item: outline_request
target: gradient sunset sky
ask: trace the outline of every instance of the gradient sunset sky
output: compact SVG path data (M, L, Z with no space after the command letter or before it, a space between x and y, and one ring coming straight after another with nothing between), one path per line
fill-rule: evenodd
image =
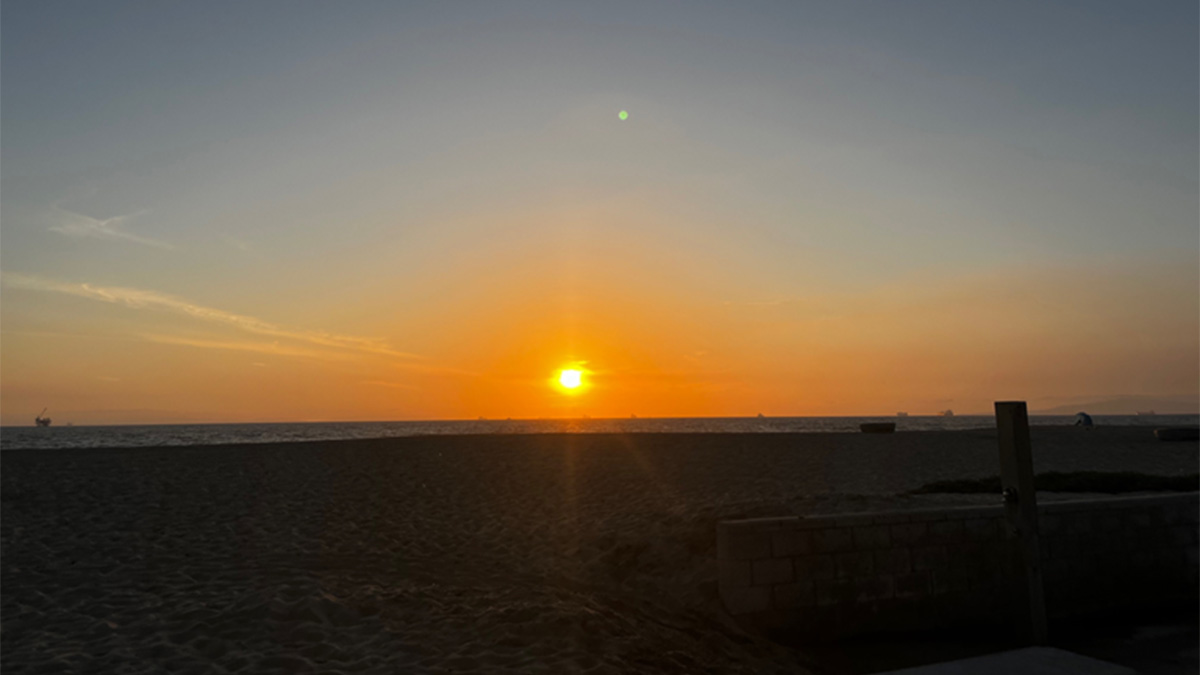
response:
M1197 3L1193 2L606 3L194 2L56 2L5 0L0 18L0 223L0 413L3 424L27 424L46 405L57 423L435 419L488 417L926 414L988 412L996 399L1027 399L1032 409L1123 396L1197 397L1200 364L1200 269ZM570 397L549 384L554 372L573 363L588 372L589 390Z

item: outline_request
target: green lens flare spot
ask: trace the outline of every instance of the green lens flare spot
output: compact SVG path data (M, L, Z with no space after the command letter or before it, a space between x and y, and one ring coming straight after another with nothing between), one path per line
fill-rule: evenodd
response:
M623 121L628 119L629 115L627 111L623 110L621 110L618 114L619 119Z

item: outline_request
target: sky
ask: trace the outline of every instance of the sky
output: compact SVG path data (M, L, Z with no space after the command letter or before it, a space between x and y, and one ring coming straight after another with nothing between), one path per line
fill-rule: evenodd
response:
M1033 410L1124 397L1200 413L1200 82L1197 3L1059 2L603 2L55 2L6 0L0 10L0 423L25 425L40 411L74 424L655 416L834 415L987 413L996 399L1026 399ZM584 371L585 388L568 392L552 383L563 367Z

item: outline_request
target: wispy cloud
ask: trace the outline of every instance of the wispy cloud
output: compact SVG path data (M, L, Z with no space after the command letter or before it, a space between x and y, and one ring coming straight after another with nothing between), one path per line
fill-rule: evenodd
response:
M404 359L417 359L416 355L392 349L383 340L284 327L253 317L195 304L184 299L154 291L120 287L107 287L81 283L64 282L11 273L2 273L3 286L11 288L57 293L117 304L136 309L150 309L182 314L201 321L226 325L250 333L306 343L323 347ZM257 348L249 351L265 351Z
M127 241L151 247L169 250L174 249L174 245L155 239L144 237L127 231L121 227L130 220L144 214L144 211L102 219L98 219L61 208L57 206L52 206L54 224L48 228L52 231L74 237L115 239Z
M343 359L350 358L349 354L341 354L282 344L276 341L267 343L261 342L231 341L198 339L189 337L154 334L142 334L140 338L153 343L209 349L253 352L281 356L301 357L327 360L332 359ZM265 366L266 364L257 364L253 365Z

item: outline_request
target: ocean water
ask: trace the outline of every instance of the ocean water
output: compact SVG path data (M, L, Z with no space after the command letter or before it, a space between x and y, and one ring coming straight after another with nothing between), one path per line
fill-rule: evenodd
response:
M286 423L82 426L22 427L0 427L0 450L209 445L380 438L428 435L572 433L762 433L857 432L862 422L895 421L898 431L951 430L990 428L995 424L993 416L910 416L906 417L792 417L546 419L431 421ZM1097 425L1158 427L1199 424L1200 415L1113 416L1092 416ZM1036 416L1031 416L1031 425L1068 425L1074 422L1074 416Z

